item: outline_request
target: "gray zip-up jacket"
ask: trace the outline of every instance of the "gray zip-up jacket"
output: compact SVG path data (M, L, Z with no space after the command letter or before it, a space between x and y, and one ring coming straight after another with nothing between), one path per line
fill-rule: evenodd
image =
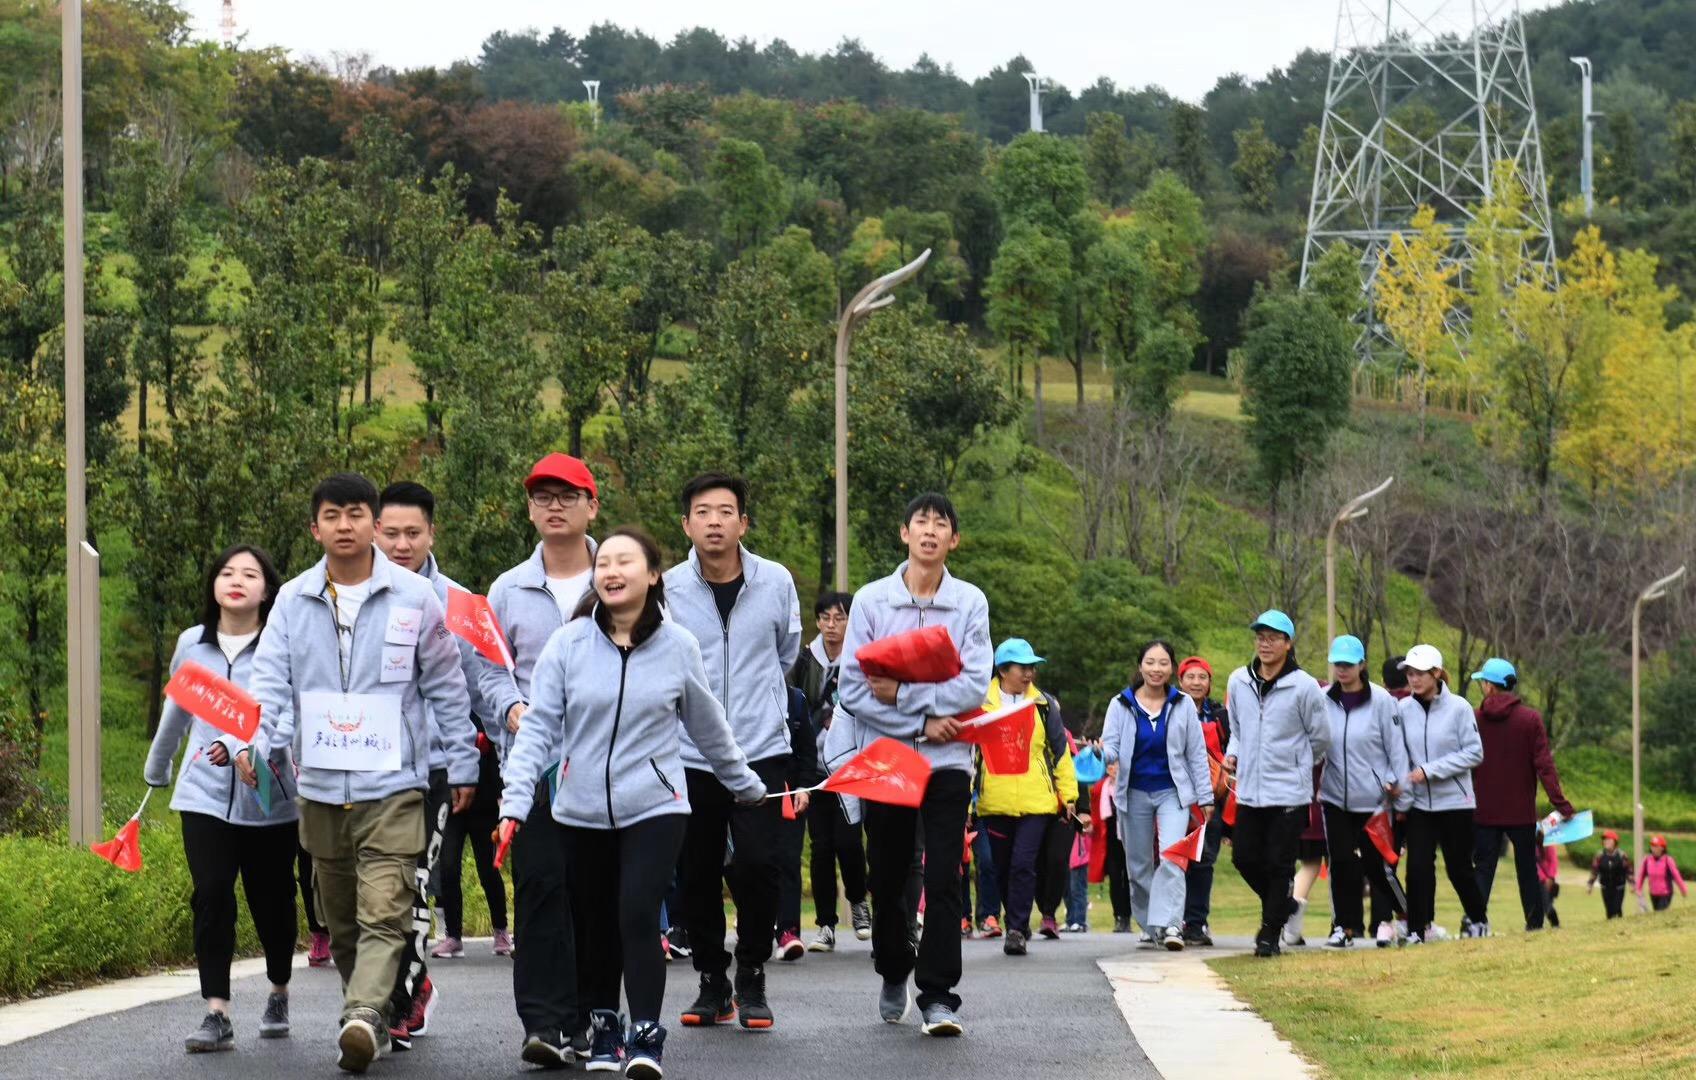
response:
M331 805L382 799L401 792L428 789L430 741L439 734L447 753L449 781L453 786L475 786L479 770L473 730L457 721L444 728L435 718L468 716L470 705L459 651L444 623L443 609L429 581L395 565L374 547L369 595L354 620L348 667L343 671L334 611L326 592L325 558L281 587L261 637L249 690L261 705L262 724L253 741L255 753L263 757L271 747L292 746L296 761L302 761L299 696L306 691L394 696L401 703L401 768L394 771L349 771L300 765L299 792L306 799ZM404 681L381 682L385 660L411 647L412 675ZM416 644L404 642L412 634L391 632L397 615L415 619Z
M150 787L163 787L171 782L172 762L187 737L194 748L180 769L170 806L179 812L206 814L236 825L278 825L297 821L298 813L294 800L296 785L293 762L286 747L278 747L268 760L275 786L269 815L261 808L255 790L240 783L234 767L214 765L206 753L212 743L222 741L230 754L246 744L192 715L167 697L144 767L144 779ZM180 634L169 667L173 676L184 663L192 661L242 687L249 687L259 638L252 642L231 662L218 643L216 628L197 625Z
M1236 794L1239 804L1253 808L1307 806L1313 801L1313 765L1325 756L1329 742L1328 702L1314 677L1292 664L1272 682L1258 684L1246 666L1234 670L1228 679L1226 697L1232 729L1226 755L1236 757Z
M1334 684L1326 691L1329 745L1320 786L1320 801L1353 813L1373 813L1381 808L1384 797L1383 784L1395 783L1404 789L1396 801L1396 810L1406 810L1411 800L1404 781L1410 769L1395 697L1379 686L1368 683L1369 701L1364 705L1351 711L1342 706L1340 685Z
M830 770L838 767L847 756L883 736L914 743L936 769L950 768L973 774L972 744L957 741L936 745L921 741L926 721L931 717L956 716L981 707L993 668L988 603L981 590L945 571L937 595L926 603L912 597L903 577L909 563L904 560L892 575L864 585L855 594L843 648L839 679L840 707L827 741L831 753ZM940 683L902 683L893 706L876 700L854 653L869 642L928 625L945 625L960 653L964 668L956 677ZM840 735L836 730L845 719L851 721Z
M1214 799L1205 738L1194 702L1188 695L1174 689L1169 694L1163 717L1152 717L1158 723L1164 723L1167 766L1181 804L1211 806ZM1101 739L1104 764L1122 763L1116 777L1115 806L1129 806L1130 764L1135 752L1137 725L1121 694L1115 696L1106 711Z
M687 559L664 573L667 611L671 620L696 636L710 687L723 706L738 744L751 762L789 755L787 675L800 653L801 627L798 598L792 577L785 567L740 548L743 582L730 610L728 622L721 619L712 588L701 573L697 554L692 548ZM709 765L685 731L682 737L682 756L686 768L705 770Z
M1402 723L1409 772L1416 768L1425 770L1427 779L1423 784L1410 785L1413 809L1433 812L1475 808L1472 770L1483 761L1483 746L1474 711L1465 699L1452 693L1446 686L1440 686L1428 709L1412 695L1397 702L1397 711Z
M483 702L480 686L481 669L477 662L477 651L465 640L456 636L455 641L461 655L461 666L466 681L471 710L467 720L475 730L485 724L486 707ZM460 584L443 573L432 553L427 559L421 575L431 583L445 612L449 588L467 591ZM446 770L447 758L444 742L438 737L431 742L430 771Z
M679 720L710 761L715 775L742 802L764 797L766 787L749 766L707 681L697 643L688 631L664 621L648 638L627 652L616 646L592 617L577 618L553 635L533 667L532 698L506 764L501 816L524 821L530 812L538 779L555 762L558 778L551 809L554 820L569 826L600 829L624 828L659 815L690 813L680 751Z
M506 729L506 717L514 703L528 702L533 669L550 637L566 623L549 586L540 542L527 560L502 573L489 588L488 599L498 624L505 635L514 660L514 674L478 655L479 689L487 712L482 714L486 733L504 760L509 754L513 737ZM591 566L598 546L594 538L586 538ZM567 608L574 608L580 597L568 598Z

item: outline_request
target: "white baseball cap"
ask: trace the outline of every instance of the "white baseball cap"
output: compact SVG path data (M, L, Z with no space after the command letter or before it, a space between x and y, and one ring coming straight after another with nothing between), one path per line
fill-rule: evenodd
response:
M1443 657L1439 650L1428 644L1419 644L1412 647L1397 667L1404 669L1427 671L1443 668Z

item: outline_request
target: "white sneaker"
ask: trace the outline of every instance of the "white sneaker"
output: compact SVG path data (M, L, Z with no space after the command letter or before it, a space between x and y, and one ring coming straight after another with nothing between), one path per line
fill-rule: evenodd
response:
M1283 944L1290 947L1305 946L1305 941L1302 931L1305 915L1309 902L1305 900L1296 900L1296 909L1289 917L1281 932L1281 939Z
M1427 929L1423 936L1423 940L1428 943L1444 941L1449 940L1450 936L1445 928L1435 924L1431 924Z
M1485 938L1490 936L1490 929L1487 921L1475 923L1469 921L1463 927L1462 938Z
M1346 933L1342 927L1335 927L1324 944L1330 948L1343 948L1352 947L1355 943L1354 938Z
M1392 922L1385 921L1378 924L1375 934L1375 943L1378 948L1388 948L1396 942L1397 936Z
M1172 926L1165 929L1161 936L1161 942L1168 951L1182 951L1184 947L1181 928L1177 926Z

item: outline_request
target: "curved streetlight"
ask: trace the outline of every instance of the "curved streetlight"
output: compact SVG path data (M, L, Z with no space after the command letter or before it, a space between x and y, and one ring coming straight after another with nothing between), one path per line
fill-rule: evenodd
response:
M1373 489L1358 496L1346 503L1334 518L1329 527L1326 546L1327 634L1326 645L1336 637L1336 612L1335 553L1337 528L1343 524L1366 516L1368 509L1364 504L1387 490L1393 482L1393 475Z
M1644 810L1641 798L1640 655L1641 617L1643 606L1647 603L1664 597L1671 586L1684 576L1687 567L1681 565L1677 570L1651 584L1640 593L1634 604L1632 618L1632 767L1633 841L1634 865L1641 865L1643 854Z
M892 290L917 274L932 254L928 247L909 263L872 281L859 291L844 308L839 321L835 351L835 586L838 591L848 591L848 489L847 485L848 389L848 359L853 334L857 324L872 313L894 302Z

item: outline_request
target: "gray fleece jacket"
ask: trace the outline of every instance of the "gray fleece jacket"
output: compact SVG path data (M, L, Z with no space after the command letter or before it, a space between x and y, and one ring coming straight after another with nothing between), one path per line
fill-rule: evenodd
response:
M1188 695L1174 689L1169 692L1166 706L1159 717L1150 717L1157 725L1164 723L1167 767L1182 806L1212 805L1214 801L1205 737L1194 702ZM1116 806L1128 806L1131 775L1130 765L1136 748L1137 726L1134 714L1127 707L1122 694L1116 696L1107 708L1101 737L1104 764L1123 763L1116 774Z
M163 787L171 782L172 762L187 737L194 748L180 769L170 805L177 812L205 814L236 825L274 825L291 823L299 818L295 803L296 785L293 763L287 747L278 747L268 760L275 786L269 815L261 808L255 790L239 782L234 767L214 765L206 753L213 742L224 742L227 750L245 745L183 709L167 697L144 767L144 779L150 787ZM173 676L184 663L192 661L244 688L249 687L259 639L252 642L231 662L218 643L216 628L197 625L180 634L169 667Z
M1226 754L1237 758L1236 793L1239 804L1253 808L1308 806L1313 800L1313 764L1325 756L1329 743L1328 703L1316 680L1291 662L1290 667L1269 683L1257 679L1246 666L1234 670L1228 679L1226 699L1232 730Z
M842 653L839 683L840 709L827 740L831 759L826 765L833 771L853 752L884 736L915 744L936 769L949 768L973 774L972 744L956 741L938 745L920 741L927 718L958 715L981 707L993 668L987 599L979 589L945 571L936 597L921 602L913 597L903 578L908 565L904 560L892 575L860 587L854 598ZM962 672L946 682L901 684L893 706L876 700L854 653L866 643L929 625L944 625L962 656Z
M1320 786L1320 801L1350 812L1370 813L1382 808L1384 782L1404 786L1409 768L1396 699L1382 687L1368 683L1369 701L1362 707L1345 711L1341 701L1341 688L1334 683L1326 692L1329 744ZM1411 800L1405 789L1396 802L1396 810L1406 810Z
M445 625L442 606L428 580L395 565L374 547L369 596L354 619L348 665L342 665L335 614L327 593L326 559L282 586L260 638L249 689L261 706L261 726L253 741L255 755L263 757L274 747L290 746L300 762L299 795L316 803L345 804L382 799L401 792L427 789L431 740L439 735L447 752L449 782L456 786L474 786L479 776L478 754L471 728L456 720L469 714L470 705L458 648ZM304 764L300 718L301 694L309 692L381 695L396 698L400 712L401 768L392 771L327 769ZM382 681L390 662L407 664L410 675L398 681ZM441 716L457 718L448 728L436 722Z
M471 713L465 719L474 729L485 722L487 708L483 702L479 681L481 673L477 660L478 654L469 642L456 636L454 640L461 654L461 664L471 705ZM433 554L428 556L421 575L430 582L445 610L449 588L465 591L461 585L440 571L439 566ZM447 766L446 748L439 736L432 741L430 760L430 771L445 770ZM451 726L453 718L449 718L444 727Z
M552 636L534 665L531 700L505 767L501 816L524 821L530 812L538 780L548 766L557 763L557 783L551 809L554 820L568 826L602 829L624 828L659 815L690 813L680 751L679 720L710 763L716 777L743 802L764 797L765 785L749 767L709 686L694 636L674 624L662 622L648 638L626 652L617 647L592 617L575 619Z
M799 603L792 577L785 567L740 548L743 583L731 607L728 620L721 619L712 588L700 572L698 555L692 548L687 559L664 573L666 602L669 618L695 636L711 688L725 710L738 744L751 762L789 755L787 674L799 655L801 632ZM709 764L685 731L682 737L682 758L686 768L705 770Z
M1423 769L1427 777L1423 783L1410 786L1413 809L1433 812L1476 808L1472 770L1483 761L1484 751L1474 711L1465 699L1454 694L1445 686L1440 686L1428 708L1412 695L1396 703L1406 744L1408 771Z

